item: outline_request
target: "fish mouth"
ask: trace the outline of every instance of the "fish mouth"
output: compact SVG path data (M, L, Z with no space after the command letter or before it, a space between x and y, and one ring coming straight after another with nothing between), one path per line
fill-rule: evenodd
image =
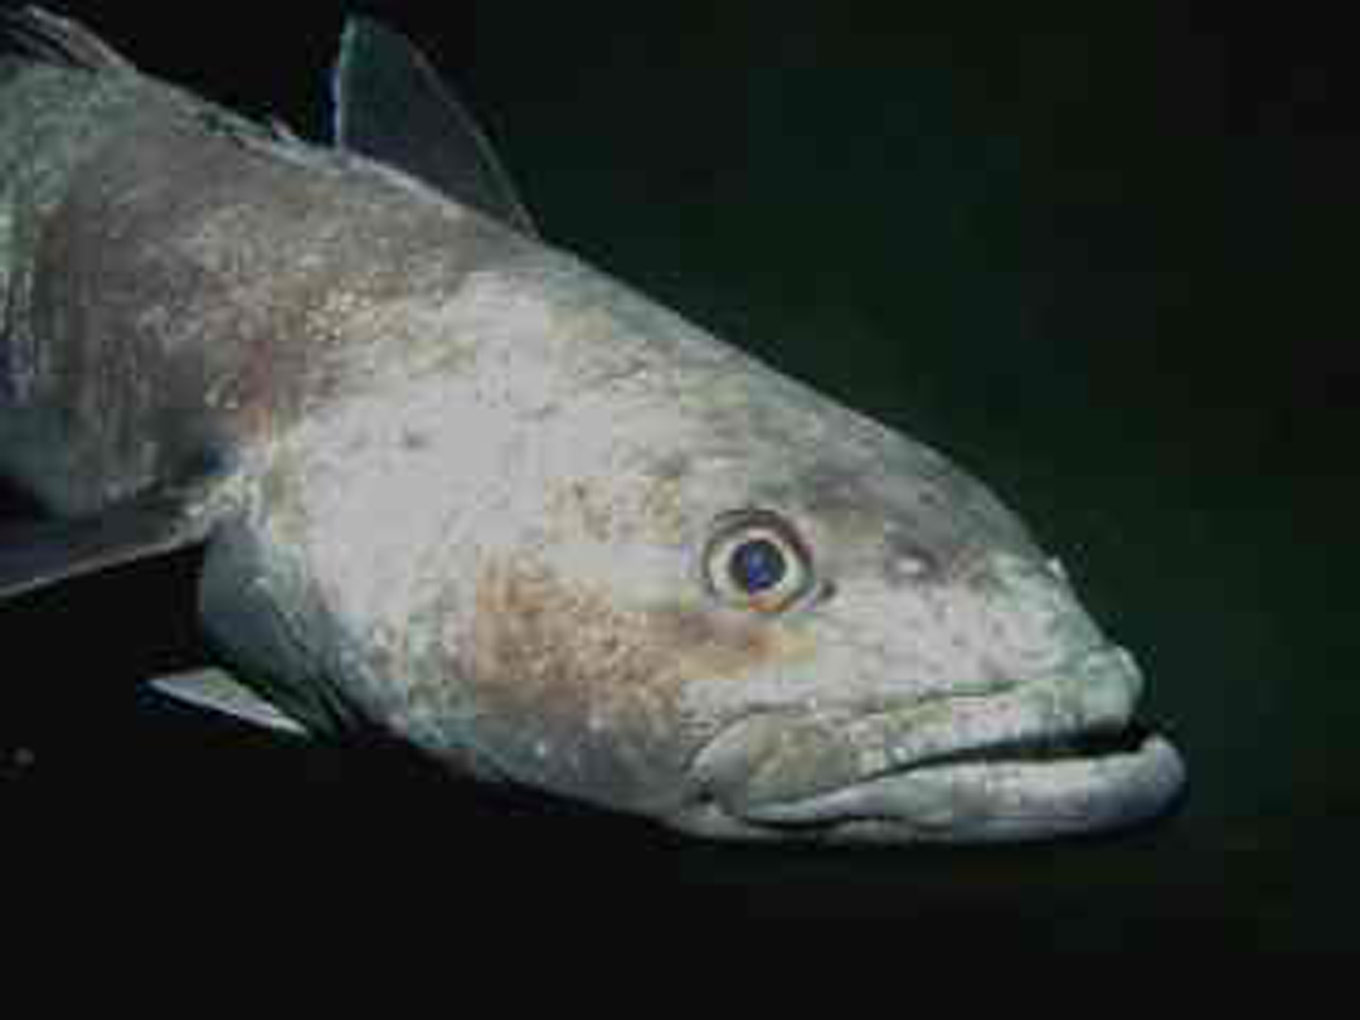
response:
M1125 651L1111 647L1082 657L1078 669L990 696L963 696L844 718L762 714L745 719L718 736L701 754L697 764L706 784L706 802L682 824L717 836L857 842L1012 842L1107 831L1132 826L1162 815L1178 801L1187 776L1182 757L1169 741L1131 718L1141 679Z
M801 829L808 835L862 841L1002 842L1046 838L1132 826L1164 813L1184 785L1184 766L1171 742L1136 725L1119 734L1082 734L1063 740L1050 739L965 749L811 797L751 806L741 817L748 823L793 835Z

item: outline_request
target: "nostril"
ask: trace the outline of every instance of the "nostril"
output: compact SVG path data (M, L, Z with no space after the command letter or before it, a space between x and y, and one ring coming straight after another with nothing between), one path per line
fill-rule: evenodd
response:
M927 575L930 571L930 565L924 555L909 553L897 556L890 564L890 570L900 577L912 579L918 579Z
M924 550L913 548L898 548L886 561L884 568L884 574L888 582L895 585L919 583L939 575L939 567L936 558Z

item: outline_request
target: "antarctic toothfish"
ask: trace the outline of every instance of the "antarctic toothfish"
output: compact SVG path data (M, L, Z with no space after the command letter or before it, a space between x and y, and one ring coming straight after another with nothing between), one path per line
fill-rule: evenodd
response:
M541 240L481 134L406 40L364 19L347 26L335 77L336 144L310 146L277 124L260 125L145 75L81 26L32 8L10 19L11 52L0 64L0 472L52 514L0 543L0 596L176 549L202 546L199 610L214 666L158 682L161 690L268 725L332 737L375 731L417 747L458 772L650 817L699 836L901 842L1023 839L1124 826L1160 814L1181 790L1185 769L1172 745L1131 720L1143 683L1133 659L1088 618L1059 566L992 494L942 456L783 376Z

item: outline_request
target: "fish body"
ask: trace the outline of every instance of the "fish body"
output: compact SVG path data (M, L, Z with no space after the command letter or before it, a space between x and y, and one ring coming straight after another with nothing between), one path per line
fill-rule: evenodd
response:
M32 9L17 24L25 51L0 62L0 474L32 494L54 518L0 541L0 596L179 547L203 546L199 611L217 663L163 689L275 727L336 736L372 729L412 744L458 772L640 814L704 837L898 841L1024 839L1127 825L1164 812L1184 783L1184 765L1169 743L1132 725L1143 679L1131 656L1104 635L1023 524L988 490L942 456L784 376L542 240L478 130L407 42L366 20L350 23L337 70L337 144L314 147L145 75L78 25Z

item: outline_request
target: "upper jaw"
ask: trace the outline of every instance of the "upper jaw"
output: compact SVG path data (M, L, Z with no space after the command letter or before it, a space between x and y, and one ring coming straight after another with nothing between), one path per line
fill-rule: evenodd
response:
M715 835L899 842L1020 840L1122 827L1161 814L1184 786L1185 770L1179 754L1165 739L1130 727L1142 680L1130 655L1116 646L1103 646L1076 657L1061 670L997 693L910 703L854 717L763 712L730 725L703 749L694 764L705 795L703 805L679 824Z

